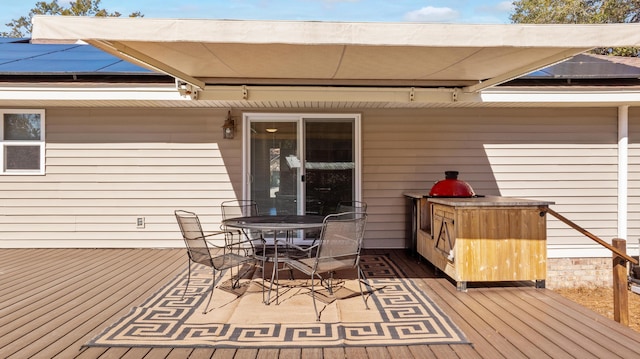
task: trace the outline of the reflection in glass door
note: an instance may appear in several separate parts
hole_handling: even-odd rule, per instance
[[[309,213],[325,215],[334,211],[339,201],[359,200],[359,178],[357,130],[359,118],[355,115],[301,115],[279,114],[247,114],[246,118],[248,146],[248,157],[245,161],[248,181],[246,188],[247,197],[256,201],[262,214],[298,214]]]
[[[281,121],[265,122],[254,121],[250,123],[251,128],[250,185],[250,198],[256,201],[261,214],[296,214],[298,200],[300,171],[298,151],[298,123]]]
[[[352,119],[309,119],[304,121],[305,175],[304,181],[306,202],[305,212],[324,215],[334,212],[339,201],[352,201],[354,197],[355,158],[354,143],[354,123]]]

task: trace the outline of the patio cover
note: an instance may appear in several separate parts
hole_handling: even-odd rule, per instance
[[[596,47],[640,46],[640,24],[538,25],[509,24],[497,25],[284,21],[207,20],[189,19],[108,18],[56,16],[35,16],[33,22],[33,42],[65,42],[82,40],[119,57],[175,77],[179,90],[195,99],[299,99],[345,100],[345,96],[353,96],[352,100],[374,100],[378,97],[408,96],[408,101],[455,101],[476,96],[480,91],[546,67]],[[410,88],[409,92],[395,93],[392,88]]]

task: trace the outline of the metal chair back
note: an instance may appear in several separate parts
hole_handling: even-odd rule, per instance
[[[361,212],[366,213],[367,211],[367,203],[362,201],[343,201],[339,202],[336,209],[336,213],[353,212]]]
[[[347,212],[343,213],[329,215],[325,218],[319,241],[317,252],[316,272],[333,271],[340,269],[358,266],[359,260],[365,229],[367,217],[366,213],[360,212]]]
[[[189,258],[191,261],[213,267],[214,265],[202,227],[198,217],[195,213],[182,210],[176,210],[175,215],[183,237],[187,250]]]

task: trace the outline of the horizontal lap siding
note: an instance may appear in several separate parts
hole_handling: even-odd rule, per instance
[[[181,245],[181,238],[172,212],[177,209],[193,210],[202,215],[205,226],[217,230],[220,217],[219,204],[224,199],[235,198],[236,192],[232,183],[239,183],[241,167],[241,143],[239,139],[221,141],[221,127],[227,111],[182,109],[51,109],[46,112],[46,176],[0,176],[0,245],[28,246],[31,241],[41,246],[62,247],[154,246]],[[145,217],[145,229],[136,228],[136,217]]]
[[[617,235],[617,108],[575,109],[571,108],[541,109],[467,109],[387,110],[367,111],[363,113],[363,176],[364,199],[370,203],[371,221],[376,233],[368,233],[369,244],[404,246],[406,202],[401,193],[414,190],[428,191],[434,182],[444,178],[444,170],[456,170],[460,172],[460,179],[469,182],[477,194],[519,197],[554,201],[553,209],[602,238],[609,239]],[[593,242],[551,216],[548,221],[549,247],[569,245],[590,246]]]
[[[199,109],[56,109],[47,109],[47,174],[43,176],[0,176],[0,245],[34,242],[41,246],[95,246],[147,246],[182,245],[172,210],[179,208],[193,210],[201,214],[207,228],[216,229],[220,219],[219,208],[220,201],[241,196],[242,172],[242,142],[240,134],[234,140],[221,140],[221,127],[227,110]],[[406,203],[402,193],[417,190],[426,191],[449,170],[460,170],[460,178],[470,183],[478,194],[512,196],[555,201],[554,209],[605,240],[616,236],[617,220],[617,114],[615,108],[560,109],[414,109],[396,110],[370,109],[362,110],[363,199],[368,202],[370,214],[366,239],[366,247],[404,247],[406,231]],[[549,223],[549,247],[567,245],[591,246],[592,242],[551,217]],[[640,192],[639,145],[633,139],[630,178],[630,194]],[[640,202],[630,197],[630,237],[639,235],[638,225],[631,219],[640,217]],[[146,229],[136,229],[136,217],[145,217]],[[640,127],[637,115],[630,122],[631,131]]]

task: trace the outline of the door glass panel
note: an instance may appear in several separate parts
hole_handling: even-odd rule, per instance
[[[253,122],[251,124],[251,156],[250,167],[251,175],[250,198],[256,201],[261,214],[297,214],[297,197],[299,192],[300,166],[301,161],[298,154],[297,122]]]
[[[285,115],[281,118],[262,119],[258,117],[249,120],[249,154],[248,169],[250,173],[249,198],[257,202],[261,214],[299,214],[303,213],[325,215],[334,212],[339,201],[351,201],[356,199],[357,179],[356,168],[356,119],[352,117],[300,117]]]
[[[305,124],[305,177],[306,213],[321,214],[325,215],[334,212],[339,201],[350,201],[354,199],[354,179],[355,175],[354,146],[354,119],[306,119]]]

